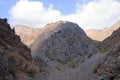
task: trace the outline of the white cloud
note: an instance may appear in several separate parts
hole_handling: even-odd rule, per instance
[[[49,4],[51,5],[47,8],[44,7],[42,2],[38,1],[21,0],[15,4],[10,11],[12,21],[15,23],[26,24],[30,26],[41,27],[41,26],[51,22],[57,21],[61,19],[64,20],[66,20],[74,22],[78,24],[84,29],[92,28],[101,29],[105,27],[109,27],[110,26],[118,20],[120,20],[120,2],[118,2],[115,0],[98,0],[92,1],[86,4],[80,5],[78,2],[76,5],[76,12],[75,14],[71,14],[69,15],[63,16],[59,10],[55,10],[53,7],[53,4]]]
[[[54,10],[53,7],[53,5],[51,4],[48,9],[44,7],[42,2],[38,1],[21,0],[17,2],[16,5],[14,5],[10,11],[12,22],[13,20],[13,23],[25,24],[31,26],[39,27],[43,25],[52,21],[55,21],[61,14],[58,10]]]
[[[76,21],[77,23],[85,28],[95,28],[100,29],[104,27],[107,27],[113,24],[116,20],[120,19],[120,2],[118,2],[114,0],[97,0],[95,1],[87,3],[89,4],[85,4],[82,6],[80,5],[77,9],[77,13],[72,15],[74,16],[78,16],[79,17],[78,21],[76,18]],[[109,23],[110,22],[112,23]]]

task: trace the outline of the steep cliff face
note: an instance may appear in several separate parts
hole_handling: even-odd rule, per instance
[[[86,30],[86,33],[91,39],[99,41],[102,41],[108,37],[112,34],[114,30],[117,30],[120,26],[120,20],[118,21],[117,21],[114,25],[109,28],[106,28],[102,30],[93,30],[95,29]]]
[[[33,70],[33,65],[32,67],[30,60],[31,62],[31,56],[30,49],[22,43],[19,36],[15,35],[14,30],[11,29],[9,24],[6,21],[6,19],[0,19],[0,80],[15,80],[17,79],[17,75],[18,73],[20,74],[24,73],[25,75],[29,73],[29,71]]]
[[[8,71],[8,58],[6,57],[4,50],[0,50],[0,80],[7,80],[9,76],[9,71]],[[12,79],[9,79],[12,80]],[[13,78],[11,77],[11,78]]]
[[[119,80],[120,78],[120,27],[118,30],[114,31],[112,35],[106,39],[104,40],[102,45],[105,45],[102,47],[108,48],[110,50],[107,55],[103,62],[102,62],[98,68],[98,72],[97,70],[99,77],[100,75],[103,79],[106,78],[107,78],[111,80]]]
[[[0,19],[0,45],[3,47],[16,50],[16,52],[27,58],[31,55],[30,53],[30,49],[22,43],[20,37],[16,35],[12,29],[11,29],[9,24],[2,19]]]
[[[39,38],[35,40],[35,44],[34,42],[31,47],[34,47],[31,49],[34,49],[33,54],[33,56],[42,58],[46,58],[56,60],[62,62],[60,61],[67,62],[73,59],[74,59],[79,56],[81,56],[87,54],[88,50],[88,44],[90,43],[90,39],[86,36],[85,32],[76,24],[71,22],[64,22],[60,21],[62,22],[56,22],[57,26],[50,26],[54,24],[49,24],[48,29],[46,28],[48,27],[44,27],[47,29],[47,33],[44,32],[43,34],[38,37]],[[49,30],[49,25],[51,29],[52,27],[52,30]],[[41,40],[42,37],[45,40]]]

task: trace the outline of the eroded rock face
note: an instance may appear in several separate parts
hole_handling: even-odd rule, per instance
[[[112,35],[110,37],[103,41],[105,43],[103,45],[107,47],[110,51],[109,52],[104,60],[100,65],[97,72],[98,72],[98,75],[104,78],[105,77],[107,77],[111,80],[119,80],[120,78],[120,27],[118,30],[114,31]]]
[[[114,49],[116,45],[120,44],[120,28],[119,28],[113,32],[111,36],[105,39],[104,41],[100,42],[98,46],[96,47],[100,50],[98,51],[105,52],[106,52],[110,50],[110,49]]]
[[[53,33],[38,46],[34,54],[36,57],[45,58],[45,57],[50,59],[57,60],[61,62],[67,62],[77,57],[77,56],[81,56],[87,54],[88,50],[88,45],[90,41],[90,40],[86,35],[85,33],[77,24],[69,22],[64,22],[60,24],[59,23],[59,27],[58,25],[57,28],[55,32]]]
[[[15,50],[20,54],[26,58],[30,58],[31,56],[30,52],[31,52],[29,48],[22,43],[20,37],[16,35],[15,35],[14,31],[10,28],[10,26],[6,21],[5,23],[4,19],[0,19],[0,44],[1,46],[6,48],[7,49],[12,49],[10,50],[14,49]]]
[[[99,68],[98,71],[98,75],[102,77],[109,77],[110,79],[111,80],[119,80],[120,78],[120,45],[118,46],[117,46],[116,50],[111,51],[106,57],[103,63],[101,63]]]
[[[0,80],[7,80],[8,78],[9,73],[8,68],[8,59],[5,55],[5,51],[4,50],[0,50]]]
[[[11,29],[9,24],[8,24],[6,19],[0,19],[0,80],[16,80],[16,74],[19,70],[20,71],[24,73],[26,73],[28,71],[28,67],[32,65],[30,63],[31,59],[31,55],[30,51],[31,52],[29,48],[22,43],[19,36],[15,35],[14,31]],[[27,64],[27,68],[26,66]]]

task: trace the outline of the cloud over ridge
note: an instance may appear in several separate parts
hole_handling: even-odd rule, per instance
[[[44,5],[43,3],[39,1],[21,0],[19,0],[10,10],[11,20],[13,24],[24,24],[35,27],[42,27],[46,24],[52,22],[54,22],[60,20],[65,20],[74,22],[78,24],[84,29],[92,28],[101,29],[105,27],[107,27],[111,25],[116,22],[116,21],[120,19],[120,2],[119,2],[116,0],[98,0],[92,1],[88,3],[82,5],[78,3],[76,3],[76,13],[67,15],[66,16],[62,15],[62,13],[58,10],[54,9],[54,5],[52,4],[50,4],[48,8],[44,7]]]

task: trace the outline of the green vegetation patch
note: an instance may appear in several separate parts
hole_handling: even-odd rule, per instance
[[[31,72],[28,72],[28,76],[32,78],[35,78],[35,73]]]
[[[68,64],[69,67],[74,68],[78,65],[77,64],[75,61],[70,61]]]
[[[93,68],[93,73],[97,73],[98,65],[95,65]]]
[[[16,73],[16,71],[13,63],[9,63],[9,73],[13,75],[14,77]]]
[[[107,52],[107,49],[106,48],[102,48],[101,47],[100,52],[103,53]]]
[[[66,64],[67,63],[63,60],[57,60],[58,62],[62,64]]]
[[[50,56],[48,56],[48,59],[53,60],[55,60]]]

